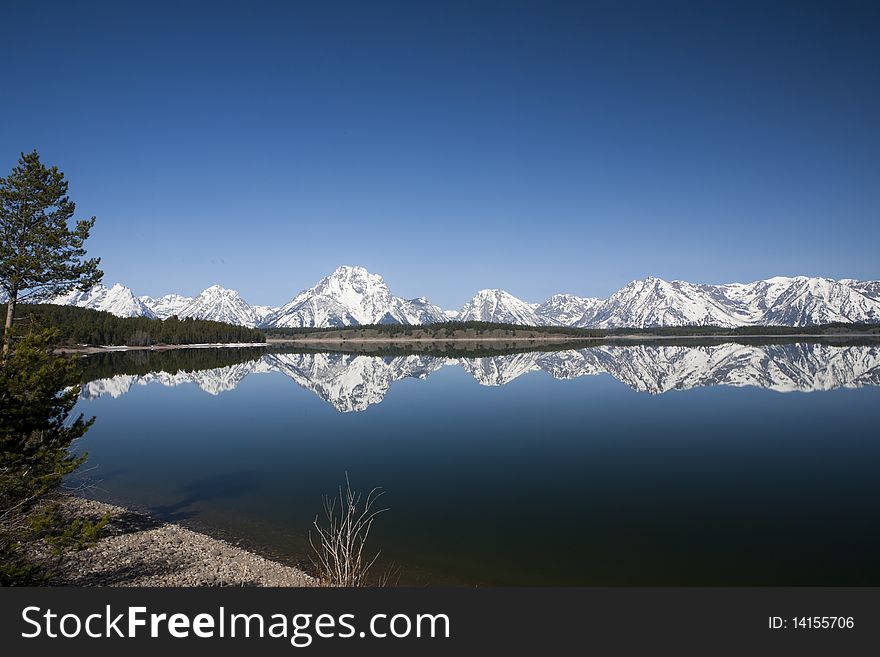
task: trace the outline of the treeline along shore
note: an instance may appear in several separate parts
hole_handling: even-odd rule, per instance
[[[392,341],[447,341],[452,340],[517,341],[544,340],[548,341],[634,338],[710,337],[729,338],[760,336],[830,336],[835,335],[880,336],[880,324],[837,323],[802,327],[776,326],[745,326],[734,328],[711,326],[691,326],[599,329],[558,326],[527,326],[475,321],[452,321],[425,325],[385,324],[327,328],[264,328],[269,342],[294,341],[300,342],[359,341],[377,340]]]
[[[321,344],[382,342],[386,343],[461,342],[504,343],[512,347],[540,343],[565,343],[573,341],[696,338],[735,339],[749,337],[880,337],[880,325],[839,323],[800,327],[776,326],[746,326],[734,328],[711,326],[691,326],[601,329],[558,326],[526,326],[474,321],[454,321],[425,325],[380,324],[325,328],[304,327],[290,328],[271,327],[260,329],[201,319],[171,317],[164,320],[144,317],[121,318],[107,312],[72,306],[45,304],[21,304],[13,330],[18,336],[49,328],[58,330],[61,348],[76,349],[110,347],[150,347],[218,344],[271,344],[296,343],[313,347]],[[0,312],[5,312],[5,304],[1,304]]]
[[[219,343],[265,343],[266,336],[261,330],[214,321],[191,318],[179,319],[175,316],[163,320],[144,317],[119,317],[108,312],[78,307],[49,304],[20,304],[13,329],[15,336],[50,328],[59,332],[59,346],[121,346],[140,347],[156,345],[185,345]],[[5,314],[5,303],[0,309]]]

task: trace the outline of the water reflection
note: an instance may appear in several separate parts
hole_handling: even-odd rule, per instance
[[[123,373],[94,378],[83,386],[82,398],[91,399],[107,395],[118,398],[134,386],[157,383],[168,387],[193,383],[212,396],[235,389],[246,376],[278,371],[334,406],[340,412],[362,411],[381,402],[393,383],[405,378],[425,379],[444,366],[460,366],[484,386],[502,386],[528,373],[543,372],[561,380],[608,374],[636,391],[653,394],[710,386],[751,386],[782,392],[805,392],[880,385],[880,345],[840,345],[819,343],[673,345],[653,344],[612,344],[551,352],[537,351],[478,357],[450,357],[420,354],[389,356],[337,353],[254,353],[251,349],[241,356],[242,361],[211,368],[190,362],[182,368],[158,365],[156,371],[150,371],[150,361],[144,361],[135,373]],[[120,366],[121,371],[133,369]]]

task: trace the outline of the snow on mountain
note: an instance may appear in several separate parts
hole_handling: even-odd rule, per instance
[[[838,282],[874,300],[880,301],[880,281],[861,281],[853,279],[843,279]]]
[[[251,307],[254,314],[257,319],[259,324],[261,324],[270,316],[278,312],[279,307],[263,305],[255,305]]]
[[[845,282],[819,277],[796,276],[792,277],[776,277],[748,284],[734,284],[710,286],[718,296],[728,301],[742,318],[742,325],[773,325],[804,326],[834,322],[880,322],[880,300],[871,298],[870,291],[880,283],[867,281],[863,282],[854,281],[849,286]]]
[[[75,290],[63,295],[49,299],[48,303],[59,305],[77,306],[110,313],[120,317],[131,317],[144,316],[152,318],[156,317],[152,310],[139,299],[135,297],[129,288],[118,283],[109,288],[98,285],[84,292]]]
[[[394,296],[383,279],[361,267],[342,266],[311,288],[303,291],[283,307],[249,306],[236,291],[214,285],[193,298],[172,293],[155,299],[146,295],[136,299],[127,287],[117,284],[108,289],[100,285],[86,292],[74,292],[52,299],[50,303],[74,305],[108,311],[123,317],[144,316],[165,319],[173,315],[221,321],[252,327],[326,327],[389,323],[417,325],[455,320],[496,322],[513,324],[605,328],[706,325],[733,327],[752,325],[806,326],[834,322],[880,322],[880,281],[840,280],[806,276],[776,277],[745,284],[735,283],[716,285],[695,284],[684,281],[667,281],[654,277],[633,281],[604,300],[559,293],[541,304],[531,304],[498,289],[482,290],[458,311],[443,310],[423,297],[408,300]]]
[[[182,309],[193,302],[194,298],[176,294],[168,294],[158,298],[154,298],[147,296],[142,296],[138,298],[160,319],[165,319],[174,315],[178,315]]]
[[[163,320],[175,315],[180,319],[191,318],[218,321],[249,327],[254,327],[261,323],[264,318],[278,309],[265,306],[251,306],[244,301],[237,291],[214,285],[201,292],[197,297],[189,297],[177,294],[168,294],[158,298],[143,296],[139,298],[157,317]]]
[[[423,299],[404,300],[393,295],[382,277],[371,273],[362,267],[342,266],[312,287],[303,291],[265,320],[266,326],[289,327],[325,327],[388,323],[405,324],[420,324],[445,320],[442,310]]]
[[[871,298],[856,288],[830,279],[800,276],[796,277],[777,277],[748,284],[698,285],[682,281],[668,282],[654,277],[632,282],[598,305],[593,315],[576,322],[577,326],[602,328],[704,325],[731,327],[750,325],[804,326],[834,322],[880,322],[880,301]],[[872,282],[859,283],[864,290],[872,290]]]
[[[258,319],[252,308],[242,298],[237,291],[213,285],[202,292],[176,314],[181,318],[191,318],[217,321],[249,327],[255,327],[258,323]]]
[[[535,313],[542,324],[552,326],[573,326],[577,324],[589,322],[595,313],[596,309],[603,300],[596,298],[588,298],[567,294],[557,294],[535,308]]]
[[[478,292],[473,299],[464,305],[459,312],[458,317],[459,321],[481,321],[535,326],[541,323],[535,312],[534,308],[528,303],[514,296],[503,290],[495,289],[486,289]]]
[[[402,302],[399,315],[407,321],[400,322],[406,324],[425,324],[438,323],[447,321],[447,317],[445,311],[433,304],[429,303],[425,297],[408,300],[398,300]]]
[[[739,317],[733,315],[728,307],[708,293],[704,286],[699,286],[680,281],[668,282],[658,278],[650,277],[643,280],[633,281],[596,306],[594,314],[579,321],[576,325],[595,328],[706,325],[733,327],[742,323]]]
[[[770,325],[803,326],[836,322],[880,322],[880,301],[871,298],[852,288],[830,279],[798,277],[792,279],[787,288],[778,295],[762,316],[760,323]]]

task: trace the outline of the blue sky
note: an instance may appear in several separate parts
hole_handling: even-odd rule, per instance
[[[214,282],[237,289],[252,303],[280,304],[342,264],[360,264],[384,276],[396,295],[426,296],[445,307],[458,307],[479,288],[500,287],[533,302],[560,291],[603,297],[631,280],[649,275],[703,282],[747,281],[777,275],[803,274],[863,278],[880,278],[880,5],[873,2],[622,2],[543,2],[15,3],[4,8],[0,31],[0,58],[4,63],[0,168],[5,176],[21,152],[34,149],[66,173],[81,216],[98,216],[89,251],[103,258],[106,284],[121,280],[139,294],[196,293]]]

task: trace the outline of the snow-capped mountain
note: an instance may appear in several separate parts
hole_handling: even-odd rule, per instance
[[[118,283],[109,288],[98,285],[84,292],[75,290],[47,301],[52,304],[76,306],[110,313],[120,317],[132,317],[145,316],[151,318],[156,317],[152,310],[139,299],[135,297],[129,288]]]
[[[531,372],[544,372],[559,380],[608,374],[638,392],[653,394],[717,385],[750,386],[781,392],[809,392],[845,387],[880,386],[880,349],[876,346],[843,346],[809,343],[757,345],[728,343],[707,346],[653,345],[603,345],[585,349],[554,352],[528,352],[487,357],[451,359],[424,355],[402,356],[390,359],[366,355],[270,353],[254,360],[225,367],[195,371],[155,372],[143,375],[124,374],[92,381],[82,387],[82,398],[125,395],[133,385],[161,384],[168,387],[192,383],[213,396],[231,390],[250,374],[280,372],[343,412],[362,411],[382,401],[393,383],[405,378],[427,379],[431,373],[447,365],[459,365],[483,386],[501,386]]]
[[[251,307],[253,312],[258,321],[258,323],[262,325],[268,317],[278,312],[279,307],[263,305],[255,305]]]
[[[542,324],[550,326],[573,326],[591,319],[602,300],[593,297],[588,298],[567,294],[557,294],[535,308],[535,314]]]
[[[843,279],[838,282],[851,288],[872,299],[880,301],[880,281],[861,281],[853,279]]]
[[[800,277],[795,277],[784,282],[785,289],[778,294],[759,320],[760,324],[773,325],[802,326],[835,322],[880,322],[880,302],[867,296],[859,291],[831,279]],[[760,288],[763,282],[757,284]]]
[[[460,309],[457,319],[461,321],[479,321],[528,325],[536,326],[542,323],[536,314],[532,305],[500,289],[486,289],[480,291],[467,303]]]
[[[214,285],[202,291],[197,297],[189,297],[177,294],[169,294],[156,298],[144,296],[138,298],[160,319],[166,319],[174,315],[181,319],[188,318],[202,319],[223,322],[250,327],[254,327],[262,323],[266,317],[277,311],[277,308],[266,306],[251,306],[245,302],[238,292],[218,285]]]
[[[174,315],[179,315],[183,308],[184,308],[193,302],[194,298],[176,294],[168,294],[158,298],[153,298],[149,296],[142,296],[138,299],[153,311],[156,317],[163,320]]]
[[[176,313],[179,318],[193,318],[223,322],[250,327],[255,327],[259,323],[259,319],[251,306],[244,301],[237,291],[213,285],[202,292],[189,303]]]
[[[214,285],[193,298],[172,293],[158,298],[134,296],[128,288],[118,284],[110,288],[98,286],[87,292],[72,292],[49,302],[106,310],[123,317],[144,316],[165,319],[173,315],[221,321],[252,327],[332,327],[384,323],[416,325],[458,320],[534,325],[609,328],[708,325],[727,327],[768,325],[805,326],[835,322],[880,322],[880,281],[838,280],[816,277],[776,277],[755,282],[713,285],[649,278],[633,281],[605,299],[557,293],[541,304],[529,303],[497,288],[480,291],[458,311],[443,310],[423,297],[408,300],[394,296],[383,279],[361,267],[343,266],[281,307],[249,306],[236,291]]]
[[[831,279],[801,276],[797,277],[777,277],[748,284],[698,285],[682,281],[669,282],[656,278],[633,281],[597,306],[593,315],[584,317],[575,325],[599,328],[703,325],[729,327],[760,325],[804,326],[837,322],[880,322],[880,301],[870,298],[856,288]],[[865,282],[858,284],[868,291],[874,283]]]
[[[400,322],[406,324],[428,324],[448,321],[447,313],[437,306],[428,302],[424,296],[419,298],[403,301],[403,311],[401,316],[407,321]]]
[[[584,327],[597,328],[704,325],[713,325],[731,327],[741,325],[740,319],[732,315],[729,308],[712,296],[706,286],[699,286],[680,281],[668,282],[658,278],[649,277],[643,280],[633,281],[596,306],[592,314],[581,318],[575,325]]]
[[[443,311],[423,298],[412,300],[404,300],[393,295],[382,277],[371,273],[362,267],[342,266],[312,287],[303,291],[265,320],[266,326],[289,327],[325,327],[388,323],[407,324],[419,324],[445,321]]]

